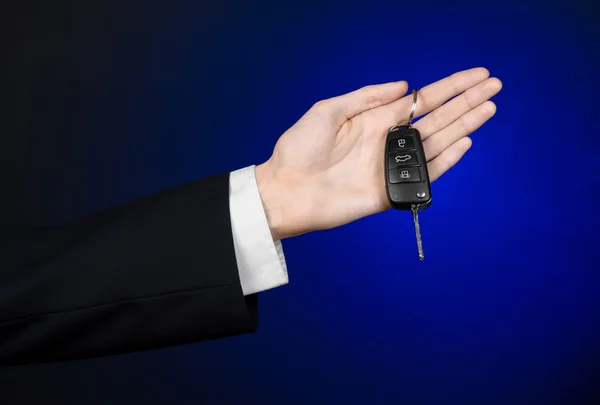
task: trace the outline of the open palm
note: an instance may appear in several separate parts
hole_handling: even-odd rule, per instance
[[[412,103],[412,95],[405,96],[408,86],[404,81],[364,87],[351,93],[318,102],[294,125],[280,137],[269,160],[256,168],[257,179],[272,230],[279,239],[315,230],[332,228],[390,208],[386,195],[383,159],[387,129],[407,121]],[[413,125],[421,132],[431,182],[435,180],[459,161],[472,144],[469,135],[494,115],[497,107],[489,99],[500,91],[502,84],[498,79],[489,77],[489,72],[482,67],[458,72],[420,89],[415,117],[425,116]]]

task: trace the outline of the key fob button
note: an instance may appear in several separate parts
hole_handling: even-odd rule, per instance
[[[419,182],[420,178],[419,167],[406,167],[404,168],[397,168],[389,170],[389,183],[402,183]]]
[[[417,155],[416,151],[411,152],[397,151],[399,152],[390,153],[388,156],[388,168],[392,169],[397,167],[406,166],[418,165],[419,164]]]
[[[414,139],[412,135],[403,135],[389,141],[388,149],[390,152],[395,151],[400,151],[408,149],[414,149],[415,147]]]

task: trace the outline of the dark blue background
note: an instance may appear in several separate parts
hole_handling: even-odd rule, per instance
[[[65,404],[203,403],[302,404],[573,404],[599,403],[600,379],[600,218],[596,206],[600,192],[600,127],[598,123],[598,7],[591,1],[335,1],[312,2],[138,2],[83,4],[46,25],[46,34],[64,38],[62,51],[32,59],[46,78],[60,77],[75,108],[69,111],[48,104],[48,115],[60,115],[71,140],[68,146],[55,144],[50,132],[47,144],[30,148],[40,165],[28,172],[29,190],[39,204],[22,215],[62,221],[203,176],[267,160],[278,137],[316,101],[375,83],[407,79],[412,90],[463,69],[484,65],[505,84],[496,98],[497,115],[473,135],[474,145],[459,164],[433,184],[433,205],[421,215],[426,261],[418,261],[410,213],[386,212],[334,230],[303,235],[283,242],[291,284],[260,294],[260,330],[254,334],[134,355],[0,371],[1,395],[15,403],[41,401]],[[64,151],[60,161],[53,148]]]

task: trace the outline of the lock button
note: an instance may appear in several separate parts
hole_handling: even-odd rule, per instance
[[[420,176],[419,167],[405,167],[403,168],[397,168],[389,170],[389,183],[403,183],[420,182]]]

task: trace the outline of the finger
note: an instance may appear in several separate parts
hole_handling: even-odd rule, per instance
[[[496,78],[488,78],[482,82],[468,89],[462,94],[436,109],[417,122],[414,126],[418,129],[423,139],[424,139],[448,126],[465,114],[481,105],[494,96],[502,89],[502,82]]]
[[[438,156],[430,162],[428,164],[428,169],[430,181],[432,182],[438,179],[443,174],[455,165],[471,147],[472,143],[471,139],[468,137],[464,137],[453,144],[446,149]]]
[[[424,87],[418,91],[418,98],[414,118],[421,116],[435,109],[450,99],[488,78],[489,72],[486,68],[479,67],[457,72],[447,77],[430,84]],[[412,104],[412,95],[408,95],[398,100],[390,103],[384,107],[386,116],[386,125],[390,126],[405,122],[408,119]]]
[[[406,94],[408,86],[407,81],[400,81],[366,86],[346,94],[321,101],[312,108],[321,109],[327,114],[333,117],[336,126],[340,126],[347,120],[367,110],[379,107],[397,100]]]
[[[440,131],[432,135],[423,142],[423,146],[427,161],[429,161],[437,157],[447,148],[462,138],[467,136],[475,131],[496,114],[496,105],[491,101],[487,101],[479,106],[463,115],[453,123]]]

